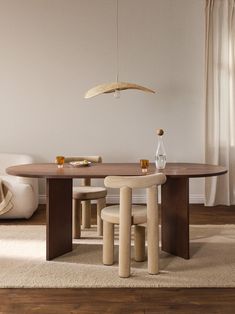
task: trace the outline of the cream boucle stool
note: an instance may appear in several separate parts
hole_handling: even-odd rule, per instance
[[[81,215],[81,206],[82,208],[82,229],[90,228],[91,224],[91,200],[97,200],[97,234],[102,237],[103,233],[103,224],[101,218],[101,209],[106,206],[106,199],[107,192],[106,188],[102,187],[98,187],[90,186],[91,182],[90,178],[83,178],[82,181],[82,186],[77,187],[73,187],[73,238],[80,238],[81,234],[81,223],[80,219]],[[99,156],[78,156],[74,157],[66,157],[65,160],[66,163],[77,161],[87,160],[94,163],[101,163],[103,159]]]
[[[73,190],[73,238],[80,238],[81,234],[81,224],[80,220],[81,214],[80,210],[81,208],[81,203],[84,201],[89,203],[85,203],[86,205],[90,205],[90,200],[97,200],[97,234],[102,237],[103,233],[103,224],[101,218],[101,210],[106,206],[106,202],[105,198],[107,194],[107,190],[101,187],[83,186],[80,187],[74,187]],[[82,218],[83,222],[82,225],[83,229],[90,226],[90,222],[88,225],[86,224],[87,220],[90,220],[91,212],[91,207],[85,206],[82,209]]]
[[[120,205],[116,205],[103,208],[101,212],[101,217],[103,221],[103,263],[106,265],[112,265],[114,261],[114,225],[119,223],[119,277],[130,277],[131,231],[131,225],[135,225],[135,261],[143,261],[145,257],[145,227],[138,225],[140,224],[147,223],[146,228],[147,226],[148,262],[148,272],[151,274],[157,274],[159,270],[158,260],[159,250],[159,237],[158,214],[157,191],[157,185],[163,184],[166,180],[166,176],[161,173],[151,175],[127,177],[117,176],[112,176],[106,177],[104,182],[106,187],[120,189]],[[132,188],[147,188],[147,206],[137,205],[132,205]]]

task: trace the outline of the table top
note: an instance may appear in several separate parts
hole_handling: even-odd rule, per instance
[[[6,169],[6,172],[11,175],[25,177],[48,178],[104,178],[110,175],[135,176],[143,175],[139,163],[94,163],[86,167],[75,167],[69,164],[65,164],[63,168],[58,169],[56,164],[52,163],[44,163],[40,164],[29,164],[13,166]],[[157,170],[154,163],[149,165],[148,174],[159,173],[163,173],[169,177],[202,177],[215,176],[224,174],[228,171],[225,167],[214,165],[191,163],[167,163],[165,170]]]

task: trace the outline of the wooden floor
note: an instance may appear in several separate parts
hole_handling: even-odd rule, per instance
[[[160,288],[154,289],[0,289],[0,313],[18,313],[16,314],[37,313],[57,314],[64,313],[150,313],[163,313],[190,314],[199,313],[203,314],[216,313],[226,314],[227,313],[235,313],[235,288],[192,288],[186,289]],[[227,206],[207,207],[200,205],[190,205],[190,224],[235,224],[235,206],[225,207]],[[45,224],[45,207],[41,205],[33,217],[29,220],[12,220],[8,221],[0,220],[0,224]]]

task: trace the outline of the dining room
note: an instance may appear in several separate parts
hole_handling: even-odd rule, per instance
[[[200,311],[207,313],[232,313],[235,293],[234,261],[235,225],[234,177],[235,47],[235,0],[0,0],[0,105],[1,109],[0,140],[0,294],[5,301],[0,306],[0,313],[196,313]]]

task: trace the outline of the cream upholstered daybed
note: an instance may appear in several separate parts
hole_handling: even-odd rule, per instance
[[[0,178],[1,184],[5,190],[9,191],[11,196],[10,203],[11,201],[11,208],[6,212],[0,215],[0,219],[21,218],[30,218],[37,208],[38,206],[38,179],[34,178],[26,178],[13,176],[6,174],[6,168],[12,166],[22,164],[33,163],[34,161],[32,157],[28,155],[20,154],[4,153],[0,153]]]

